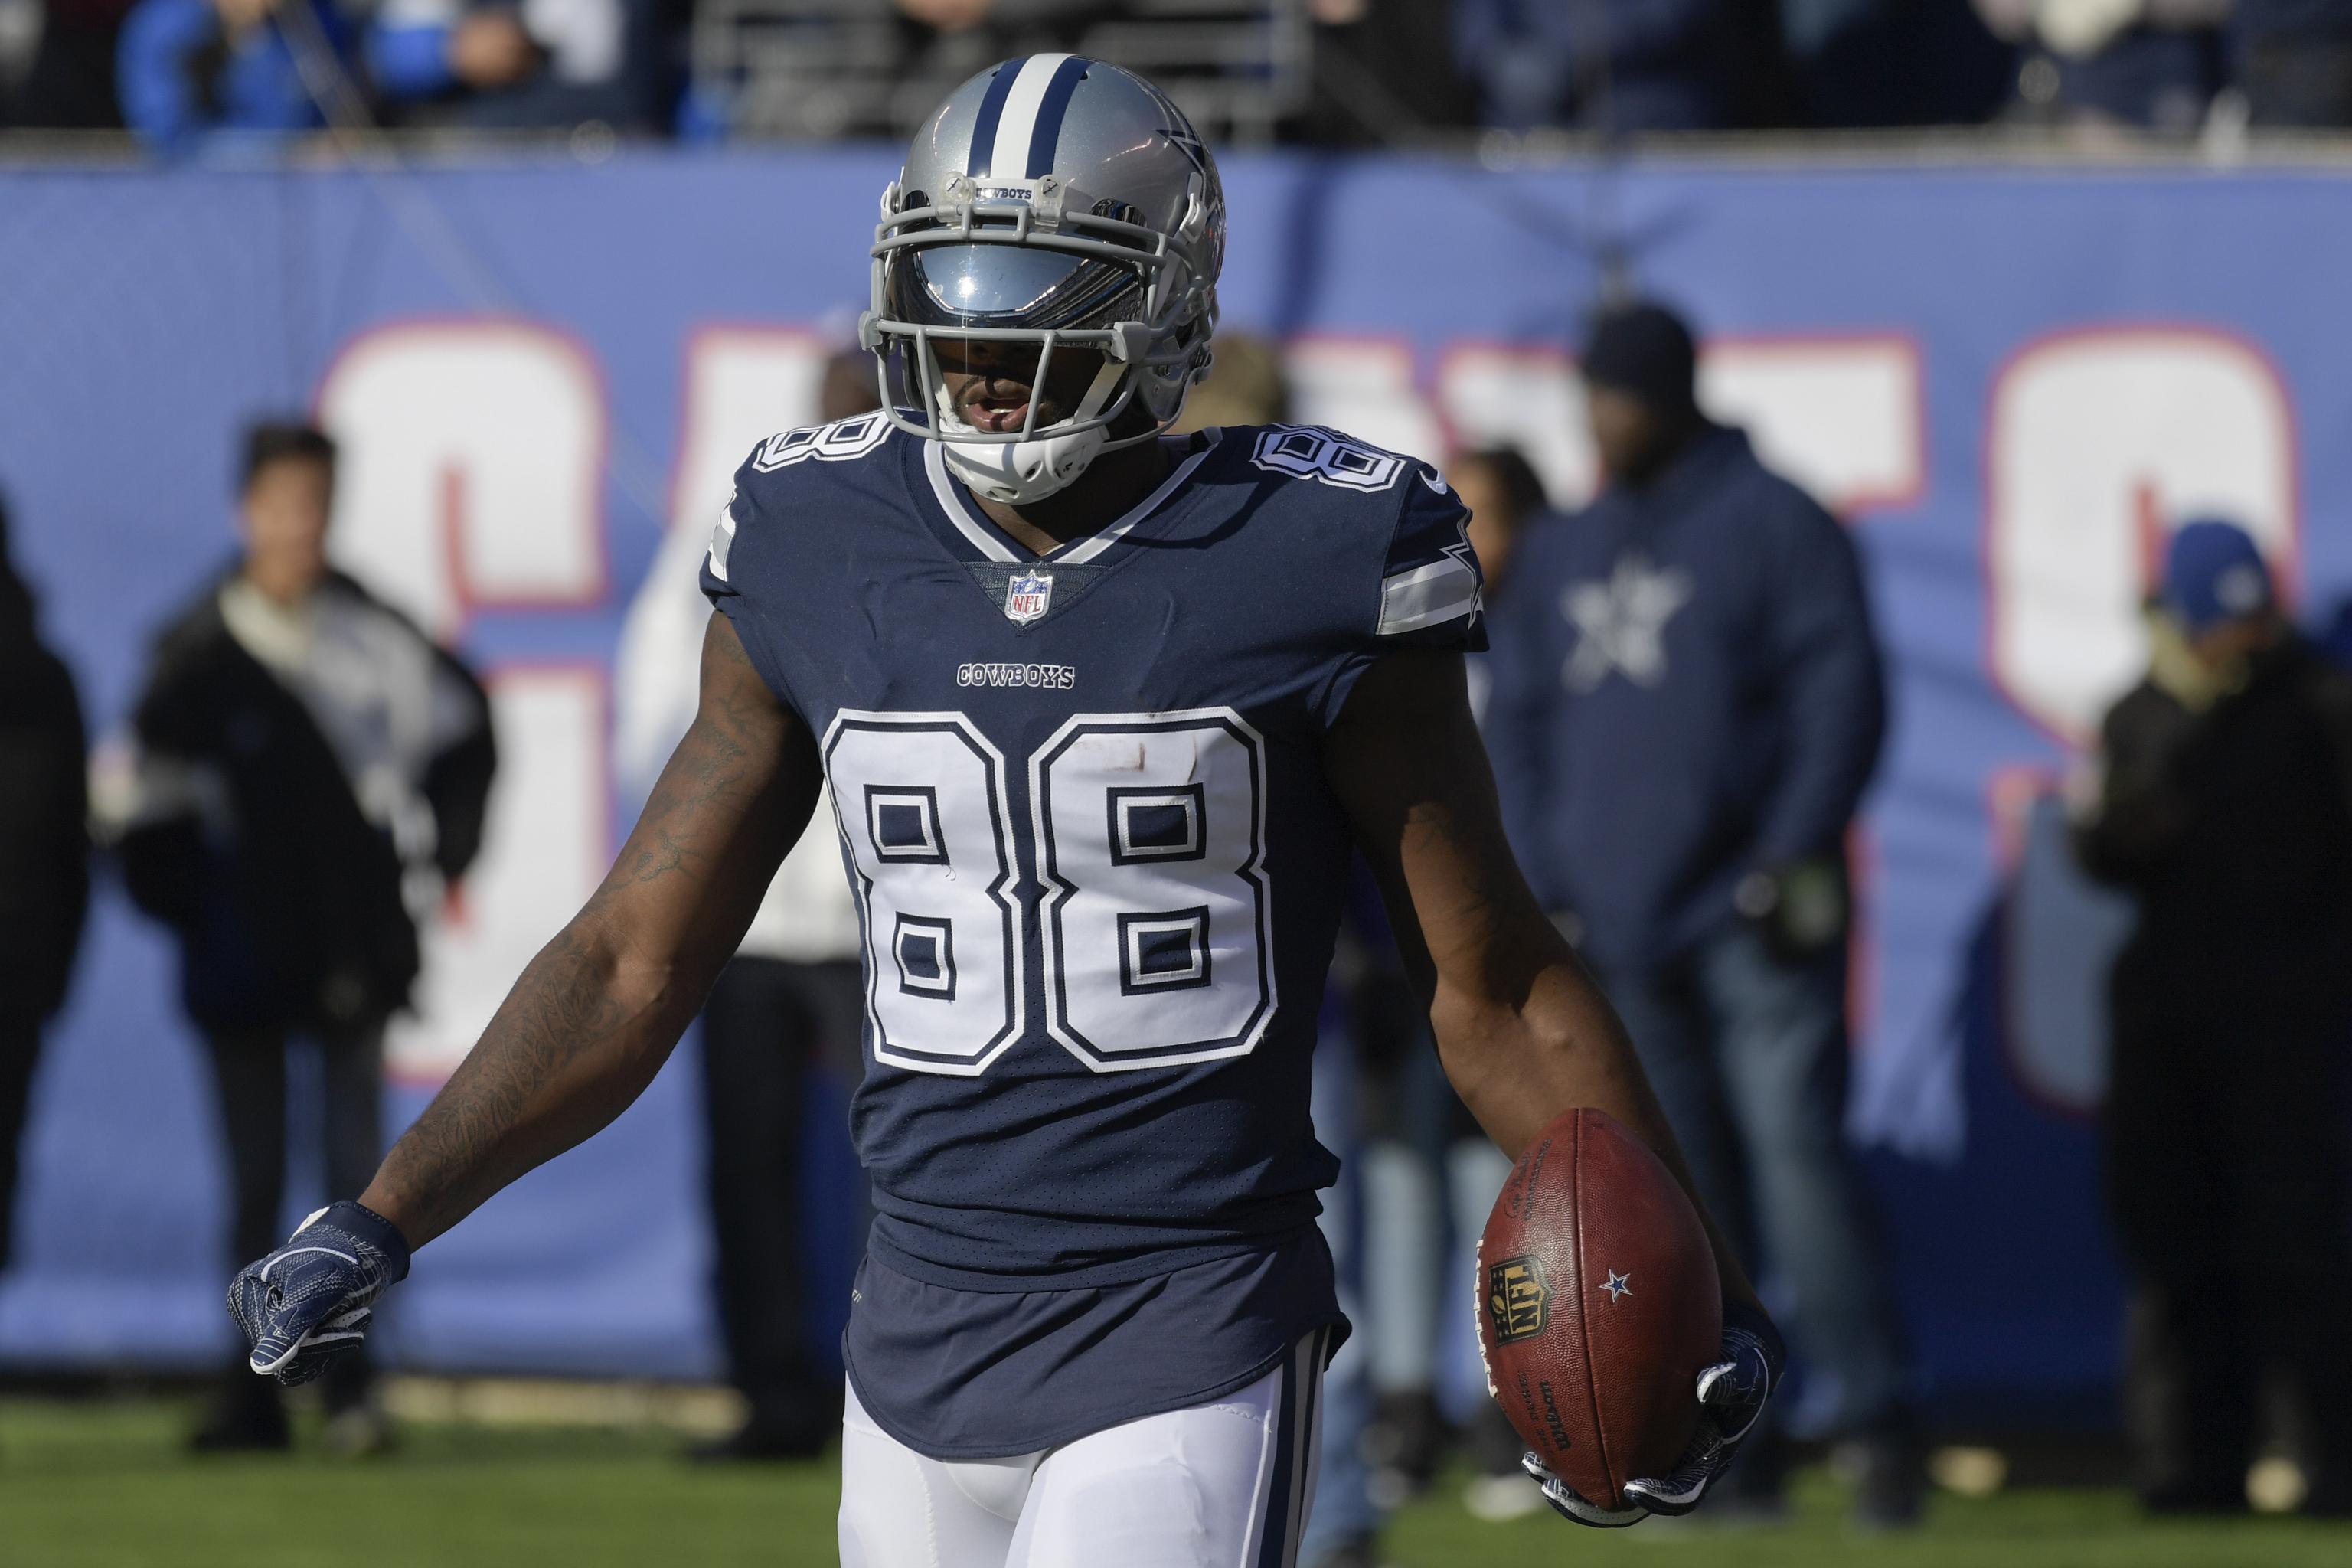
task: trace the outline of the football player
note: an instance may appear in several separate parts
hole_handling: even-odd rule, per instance
[[[846,1331],[841,1553],[866,1568],[1290,1563],[1311,1493],[1320,1371],[1346,1330],[1315,1215],[1337,1165],[1308,1125],[1308,1059],[1350,851],[1374,867],[1453,1081],[1489,1134],[1513,1157],[1565,1108],[1599,1106],[1683,1167],[1618,1023],[1515,868],[1465,692],[1463,652],[1483,647],[1480,582],[1459,500],[1433,468],[1316,426],[1168,432],[1209,362],[1225,218],[1214,162],[1166,95],[1122,68],[1047,54],[1007,61],[962,86],[926,121],[882,205],[863,338],[913,404],[763,441],[740,468],[702,574],[711,600],[699,709],[604,885],[526,970],[477,1046],[358,1198],[323,1210],[231,1289],[257,1372],[299,1382],[364,1332],[373,1300],[426,1244],[507,1184],[607,1124],[660,1068],[828,783],[864,932],[866,1068],[851,1119],[877,1208]],[[1770,1391],[1779,1345],[1736,1261],[1717,1245],[1729,1328],[1724,1362],[1700,1380],[1701,1433],[1685,1464],[1605,1511],[1535,1468],[1556,1507],[1594,1524],[1694,1507]]]

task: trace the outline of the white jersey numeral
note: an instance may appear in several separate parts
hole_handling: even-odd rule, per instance
[[[1024,1024],[1024,959],[1003,757],[960,713],[890,714],[844,710],[828,731],[824,755],[837,820],[848,852],[866,945],[867,1002],[877,1060],[917,1070],[976,1076],[1020,1036]]]
[[[1391,488],[1403,472],[1409,460],[1320,426],[1269,426],[1259,435],[1251,459],[1257,468],[1350,489],[1374,492]]]
[[[1097,1071],[1192,1062],[1245,1054],[1255,1046],[1273,1013],[1269,894],[1263,871],[1265,805],[1263,744],[1257,733],[1229,708],[1151,715],[1079,715],[1069,720],[1030,760],[1031,790],[1042,904],[1048,1030]]]
[[[1042,941],[1047,1033],[1094,1071],[1185,1064],[1246,1054],[1261,1040],[1276,1004],[1265,860],[1265,773],[1263,738],[1230,708],[1166,713],[1075,715],[1028,760],[1036,880]],[[827,734],[824,758],[865,930],[868,1006],[877,1060],[913,1070],[976,1076],[1023,1034],[1028,925],[1015,892],[1022,868],[1007,803],[1004,759],[962,714],[842,711]]]

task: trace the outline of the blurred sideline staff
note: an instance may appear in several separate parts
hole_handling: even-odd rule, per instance
[[[35,599],[8,560],[6,509],[0,504],[0,1271],[7,1268],[11,1254],[11,1217],[21,1138],[43,1025],[62,1005],[82,931],[88,899],[84,723],[75,686],[66,667],[38,638]]]
[[[813,1355],[806,1316],[809,1223],[803,1182],[810,1072],[823,1069],[853,1085],[862,1074],[864,1003],[858,925],[827,797],[819,800],[811,826],[778,870],[738,952],[712,987],[701,1016],[707,1190],[714,1243],[717,1303],[731,1381],[747,1401],[747,1420],[739,1430],[694,1451],[702,1459],[813,1458],[839,1432],[844,1385]],[[625,625],[617,659],[621,682],[620,747],[625,770],[649,782],[688,725],[697,701],[698,660],[710,610],[698,576],[709,535],[700,526],[674,527]],[[829,361],[819,391],[819,419],[827,424],[878,406],[873,356],[852,349]],[[863,1237],[866,1215],[851,1215],[852,1234]]]
[[[337,1192],[366,1181],[383,1151],[380,1102],[384,1025],[406,1002],[419,966],[418,920],[475,858],[496,759],[486,696],[476,678],[406,618],[328,564],[325,551],[335,468],[333,443],[308,425],[259,424],[247,437],[238,512],[243,554],[157,638],[134,719],[138,781],[120,844],[126,882],[139,907],[171,928],[181,944],[184,1005],[205,1037],[217,1081],[235,1195],[229,1253],[243,1257],[278,1245],[286,1185],[289,1036],[314,1039],[322,1062],[326,1181]],[[239,1355],[196,1442],[205,1447],[278,1447],[289,1440],[277,1384],[250,1374]],[[362,1449],[383,1439],[363,1357],[328,1381],[331,1441]]]
[[[1886,1527],[1916,1519],[1921,1485],[1899,1334],[1863,1195],[1843,1140],[1849,1057],[1844,1009],[1849,914],[1844,838],[1879,753],[1885,718],[1882,671],[1855,549],[1834,518],[1758,460],[1744,433],[1709,422],[1696,404],[1696,344],[1683,321],[1656,304],[1604,313],[1580,356],[1590,425],[1608,484],[1584,512],[1532,528],[1516,553],[1508,598],[1492,618],[1494,688],[1485,725],[1508,823],[1533,885],[1572,930],[1629,1031],[1707,1203],[1743,1258],[1791,1289],[1801,1365],[1833,1390],[1828,1429],[1854,1447],[1863,1521]],[[1757,1446],[1725,1488],[1764,1511],[1780,1506],[1775,1447]]]
[[[2183,526],[2169,543],[2149,672],[2104,718],[2097,788],[2076,828],[2077,855],[2089,873],[2132,893],[2140,917],[2110,976],[2112,1067],[2105,1121],[2108,1198],[2134,1287],[2128,1333],[2127,1414],[2143,1501],[2156,1511],[2243,1511],[2265,1371],[2285,1373],[2299,1419],[2310,1511],[2352,1514],[2352,1342],[2341,1321],[2352,1289],[2346,1086],[2352,1014],[2352,687],[2279,614],[2269,572],[2251,538],[2234,524],[2210,519]]]

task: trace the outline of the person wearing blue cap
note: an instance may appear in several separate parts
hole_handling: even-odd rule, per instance
[[[2151,609],[2149,671],[2105,717],[2095,793],[2075,830],[2076,852],[2086,871],[2133,896],[2139,919],[2110,976],[2111,1081],[2103,1126],[2109,1205],[2131,1281],[2126,1406],[2143,1504],[2158,1512],[2243,1512],[2265,1373],[2281,1372],[2299,1407],[2307,1512],[2352,1514],[2352,1342],[2337,1321],[2352,1289],[2352,1159],[2344,1092],[2352,1021],[2352,682],[2321,658],[2282,613],[2273,574],[2249,533],[2233,522],[2206,518],[2174,532]]]

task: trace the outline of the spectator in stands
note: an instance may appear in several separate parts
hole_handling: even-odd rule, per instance
[[[2221,24],[2232,0],[1976,0],[1978,10],[1993,34],[2021,46],[2012,117],[2047,123],[2118,125],[2170,133],[2187,133],[2200,127],[2222,78]]]
[[[208,133],[222,132],[289,132],[313,129],[325,122],[298,62],[308,56],[348,68],[352,31],[332,0],[139,0],[121,30],[117,81],[122,113],[130,126],[153,145],[184,150]]]
[[[1719,0],[1458,0],[1454,6],[1456,58],[1480,100],[1482,122],[1496,129],[1525,131],[1548,127],[1622,132],[1696,131],[1727,128],[1742,122],[1747,79],[1757,58],[1769,58],[1773,40],[1750,27],[1749,9]]]
[[[2339,1305],[2352,1297],[2352,1167],[2345,1093],[2352,1041],[2352,688],[2280,615],[2269,571],[2251,537],[2233,524],[2210,519],[2181,527],[2168,545],[2148,672],[2104,718],[2097,787],[2075,832],[2085,869],[2135,896],[2139,919],[2110,976],[2111,1079],[2105,1121],[2109,1202],[2132,1279],[2127,1422],[2137,1452],[2140,1498],[2154,1511],[2243,1511],[2266,1370],[2284,1372],[2300,1417],[2310,1511],[2352,1514],[2352,1349]]]
[[[528,5],[456,0],[384,0],[367,35],[364,51],[371,80],[394,117],[411,123],[452,123],[481,128],[561,126],[599,121],[622,128],[645,128],[655,121],[650,79],[657,65],[652,33],[655,0],[535,0]]]
[[[1453,67],[1453,18],[1447,6],[1421,0],[1309,0],[1307,8],[1312,26],[1308,104],[1298,129],[1305,141],[1326,145],[1412,144],[1474,122],[1469,88]]]
[[[2319,128],[2352,126],[2352,0],[2233,0],[2228,26],[2232,82],[2244,97],[2252,123],[2258,126]]]
[[[1837,1393],[1832,1429],[1856,1446],[1863,1519],[1887,1526],[1915,1518],[1920,1485],[1892,1304],[1842,1133],[1847,1066],[1845,836],[1878,754],[1885,717],[1880,664],[1855,550],[1833,518],[1758,460],[1743,433],[1711,423],[1696,405],[1693,338],[1680,320],[1654,304],[1603,314],[1581,354],[1589,422],[1607,482],[1591,507],[1561,524],[1531,530],[1511,568],[1508,598],[1492,620],[1494,685],[1485,729],[1523,865],[1599,973],[1627,1026],[1707,1202],[1746,1259],[1790,1287],[1798,1348]],[[1750,1450],[1715,1503],[1775,1507],[1780,1479],[1769,1451]]]
[[[47,129],[95,130],[120,129],[124,123],[117,95],[116,66],[120,36],[133,0],[42,0],[38,40],[25,76],[0,122]]]
[[[1993,37],[1969,0],[1779,0],[1777,7],[1791,100],[1778,113],[1768,104],[1768,122],[1824,127],[1923,126],[1979,123],[1992,117],[2012,95],[2018,68],[2013,47]]]
[[[84,726],[74,683],[66,667],[38,638],[34,597],[7,559],[7,519],[0,507],[0,1272],[8,1268],[19,1144],[43,1026],[63,1004],[82,929],[88,894]]]
[[[406,1001],[420,962],[416,914],[467,869],[478,846],[495,755],[483,688],[404,617],[328,564],[325,547],[335,468],[334,445],[307,425],[258,424],[247,437],[239,510],[243,555],[161,634],[134,715],[139,784],[120,848],[130,893],[180,940],[184,1005],[206,1038],[219,1092],[236,1210],[225,1256],[255,1257],[282,1240],[287,1162],[289,1036],[310,1037],[322,1060],[326,1188],[345,1193],[365,1185],[383,1151],[379,1107],[384,1024]],[[276,1383],[251,1375],[239,1356],[195,1442],[207,1448],[282,1448],[289,1437]],[[326,1374],[330,1442],[355,1451],[379,1447],[388,1435],[362,1356]]]
[[[1043,23],[1057,23],[1096,15],[1110,15],[1121,8],[1116,0],[892,0],[905,19],[940,35],[974,34],[1016,30]]]
[[[892,0],[901,19],[899,79],[889,117],[891,131],[905,134],[951,87],[993,63],[1030,54],[1075,48],[1087,22],[1118,12],[1117,0]]]

